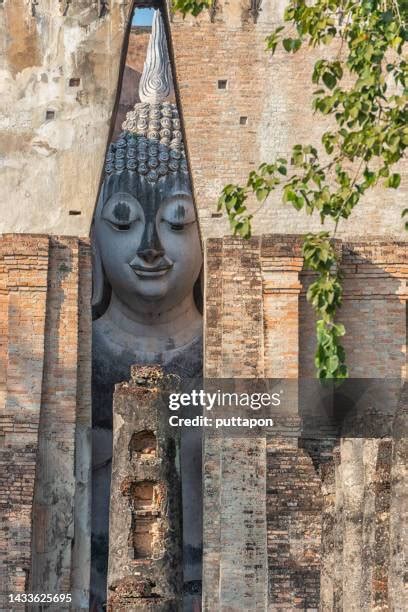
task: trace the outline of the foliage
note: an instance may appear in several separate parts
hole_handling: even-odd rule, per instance
[[[345,363],[345,352],[338,339],[345,334],[345,327],[341,324],[333,322],[337,309],[341,306],[342,296],[342,289],[335,250],[335,246],[330,242],[330,236],[328,232],[321,232],[317,234],[306,234],[303,246],[303,255],[307,267],[317,273],[317,279],[309,286],[306,297],[320,317],[316,323],[318,346],[315,358],[315,365],[319,378],[344,378],[347,374],[347,369]]]
[[[172,0],[172,6],[173,10],[181,12],[184,16],[189,13],[196,16],[202,12],[206,8],[210,8],[211,4],[211,0],[204,0],[200,1],[194,0]]]
[[[317,59],[310,79],[317,87],[313,95],[313,108],[316,113],[332,117],[333,126],[322,135],[320,150],[312,144],[295,144],[289,159],[279,158],[273,163],[264,163],[250,173],[245,186],[226,185],[219,200],[218,209],[226,211],[234,234],[247,238],[251,235],[251,214],[247,206],[247,198],[253,194],[261,205],[277,186],[281,185],[283,201],[296,209],[318,214],[323,225],[328,218],[334,222],[332,233],[326,232],[306,235],[303,250],[306,266],[317,273],[317,280],[309,287],[308,298],[317,313],[317,335],[318,345],[315,361],[318,377],[342,378],[347,376],[344,351],[338,339],[345,334],[344,326],[334,323],[337,311],[341,304],[342,288],[333,243],[339,222],[348,218],[365,193],[377,184],[394,189],[399,188],[401,177],[393,167],[405,155],[408,142],[408,61],[406,56],[408,0],[316,0],[312,3],[304,0],[290,0],[284,18],[287,25],[277,29],[266,38],[267,49],[273,54],[280,44],[287,53],[296,53],[305,45],[313,48],[331,45],[332,57]],[[401,214],[408,217],[408,208]]]

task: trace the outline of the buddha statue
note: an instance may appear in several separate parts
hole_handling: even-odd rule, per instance
[[[96,317],[93,323],[93,381],[92,385],[93,427],[92,596],[93,610],[102,609],[106,594],[106,588],[110,479],[112,448],[112,400],[115,383],[129,380],[131,365],[158,364],[183,378],[202,376],[202,317],[199,309],[200,277],[202,254],[177,106],[167,100],[172,90],[172,80],[164,28],[159,11],[156,10],[144,69],[139,88],[140,102],[128,113],[122,126],[123,132],[109,147],[106,158],[104,178],[95,212],[92,229],[93,267],[93,306]]]
[[[129,379],[131,364],[158,363],[181,375],[196,376],[201,368],[201,346],[202,318],[197,306],[194,288],[199,278],[202,262],[200,242],[185,160],[182,152],[180,139],[173,139],[174,148],[130,132],[124,134],[110,147],[105,178],[95,215],[93,231],[94,267],[94,306],[98,308],[107,303],[107,307],[93,325],[93,336],[95,375],[99,379],[97,393],[108,383]],[[150,114],[142,120],[148,122],[151,116],[166,117],[175,113],[174,105],[165,104],[141,107],[139,111]],[[110,425],[110,410],[103,402],[98,405],[96,417],[99,424]],[[160,120],[153,119],[154,126]]]

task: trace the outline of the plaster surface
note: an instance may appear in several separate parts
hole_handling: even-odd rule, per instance
[[[65,2],[6,0],[0,6],[1,63],[0,68],[0,147],[1,151],[0,166],[2,189],[8,196],[0,202],[0,232],[48,233],[66,235],[87,236],[96,200],[118,84],[119,70],[128,19],[133,3],[129,0],[110,0],[108,12],[101,11],[101,3],[93,0]]]

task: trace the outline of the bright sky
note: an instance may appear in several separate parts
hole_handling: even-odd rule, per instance
[[[133,26],[150,26],[152,23],[154,9],[146,8],[139,9],[136,8],[133,18],[132,23]]]

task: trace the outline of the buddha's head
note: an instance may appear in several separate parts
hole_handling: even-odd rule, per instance
[[[177,108],[175,104],[160,100],[165,88],[167,96],[171,78],[168,61],[163,50],[163,26],[158,12],[153,25],[152,37],[141,85],[140,96],[143,102],[135,105],[134,110],[127,114],[120,137],[110,145],[106,160],[105,175],[94,219],[93,230],[94,272],[94,305],[102,304],[108,288],[130,309],[141,313],[148,312],[154,305],[165,311],[175,306],[191,293],[199,276],[202,264],[201,248]],[[158,53],[162,66],[160,70],[161,80],[152,78],[152,65],[156,71],[160,63],[157,59]],[[155,62],[151,61],[155,52]]]

